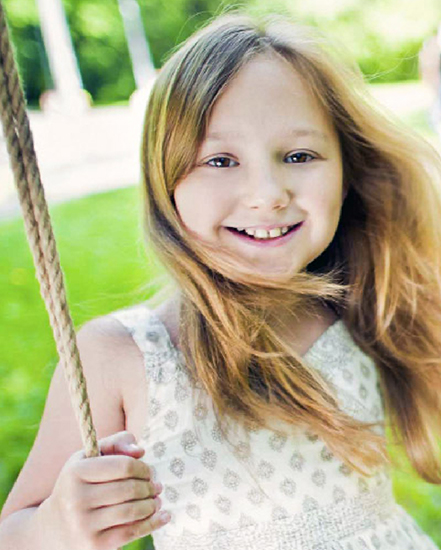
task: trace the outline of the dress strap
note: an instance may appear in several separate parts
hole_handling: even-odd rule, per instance
[[[139,304],[110,313],[110,315],[120,321],[125,327],[131,335],[141,352],[144,358],[147,377],[157,383],[166,383],[171,381],[176,375],[180,361],[180,355],[172,343],[166,328],[157,315],[143,303]]]

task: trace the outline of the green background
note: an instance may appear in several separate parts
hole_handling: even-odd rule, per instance
[[[57,361],[56,351],[44,306],[39,291],[21,219],[0,221],[0,333],[3,337],[0,352],[0,446],[2,450],[0,464],[0,507],[4,501],[29,452],[36,434],[50,380]],[[162,272],[142,240],[139,193],[136,186],[81,199],[53,207],[51,211],[61,261],[66,278],[71,313],[77,328],[90,319],[149,297],[158,287],[148,282]],[[424,40],[433,33],[441,16],[441,3],[437,0],[414,1],[392,0],[339,0],[279,1],[271,2],[272,11],[290,11],[303,21],[316,25],[348,47],[370,82],[387,82],[398,90],[402,81],[413,81],[418,75],[417,54]],[[97,105],[127,101],[135,86],[116,0],[65,0],[64,3],[85,87]],[[200,0],[151,0],[139,2],[156,67],[160,67],[167,53],[196,29],[205,19],[229,6],[228,2]],[[6,0],[5,4],[14,39],[27,96],[31,105],[37,105],[39,94],[52,85],[38,24],[38,13],[33,0]],[[441,546],[441,488],[425,483],[403,470],[394,472],[394,487],[398,501],[415,517],[422,528]],[[415,112],[405,121],[432,139],[425,112]],[[265,11],[271,3],[256,0],[245,5]],[[144,540],[127,546],[132,550],[142,547]]]
[[[234,6],[244,6],[252,11],[290,13],[299,20],[319,27],[329,36],[345,45],[358,62],[364,73],[375,82],[391,82],[417,78],[417,54],[423,41],[435,31],[441,18],[441,2],[437,0],[309,0],[251,0],[244,2],[209,0],[139,0],[143,22],[155,65],[159,69],[170,49],[186,38],[208,18]],[[99,104],[126,100],[134,90],[135,85],[117,0],[63,0],[84,84],[95,102]],[[18,59],[24,78],[28,101],[36,105],[40,93],[52,85],[39,25],[38,11],[34,0],[3,0],[18,51]]]

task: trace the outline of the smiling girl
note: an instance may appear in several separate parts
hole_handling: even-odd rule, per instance
[[[304,268],[330,244],[337,228],[343,197],[343,171],[339,140],[330,118],[302,80],[289,64],[274,53],[269,52],[249,61],[214,105],[207,133],[198,152],[196,164],[192,170],[176,187],[174,198],[178,213],[187,230],[204,239],[238,254],[254,271],[270,276],[280,274],[287,278]]]
[[[432,483],[441,483],[441,468],[437,444],[441,423],[441,297],[440,158],[431,146],[374,107],[355,68],[346,68],[317,33],[281,18],[256,19],[236,12],[219,18],[187,40],[165,63],[151,93],[146,115],[142,153],[147,236],[176,283],[176,292],[156,309],[143,303],[90,322],[80,330],[79,340],[102,456],[85,460],[59,366],[54,376],[37,439],[4,508],[0,528],[1,548],[109,550],[152,532],[156,549],[228,550],[329,550],[396,549],[433,550],[437,547],[393,498],[385,433],[390,428],[390,445],[401,445],[419,476]],[[162,503],[169,514],[162,522],[158,510]]]

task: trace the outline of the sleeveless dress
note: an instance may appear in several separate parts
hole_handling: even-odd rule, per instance
[[[152,533],[155,550],[437,550],[437,546],[394,499],[390,477],[385,467],[369,477],[361,475],[334,456],[319,437],[303,429],[288,433],[283,423],[271,423],[271,429],[242,429],[234,439],[235,447],[226,444],[207,394],[197,384],[192,384],[185,367],[183,355],[172,343],[165,326],[144,303],[110,313],[125,326],[143,354],[147,381],[149,410],[140,444],[146,450],[143,459],[151,468],[153,479],[163,484],[162,508],[171,514],[170,522]],[[375,363],[355,344],[341,318],[326,330],[303,357],[306,362],[321,373],[336,389],[340,407],[360,421],[384,421],[384,412]],[[373,428],[381,433],[384,427]]]

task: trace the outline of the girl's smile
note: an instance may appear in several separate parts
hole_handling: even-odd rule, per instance
[[[216,246],[216,255],[232,255],[251,272],[265,276],[289,277],[304,268],[327,248],[333,238],[338,225],[342,202],[343,185],[342,164],[339,140],[329,117],[298,73],[284,60],[274,55],[261,54],[246,63],[214,104],[203,141],[200,146],[195,163],[189,174],[178,182],[174,192],[175,204],[182,223],[195,238]]]
[[[239,230],[243,228],[226,228],[231,234],[240,239],[249,245],[261,247],[271,246],[280,246],[286,243],[302,226],[304,222],[302,222],[292,225],[287,225],[270,228],[245,229]]]

